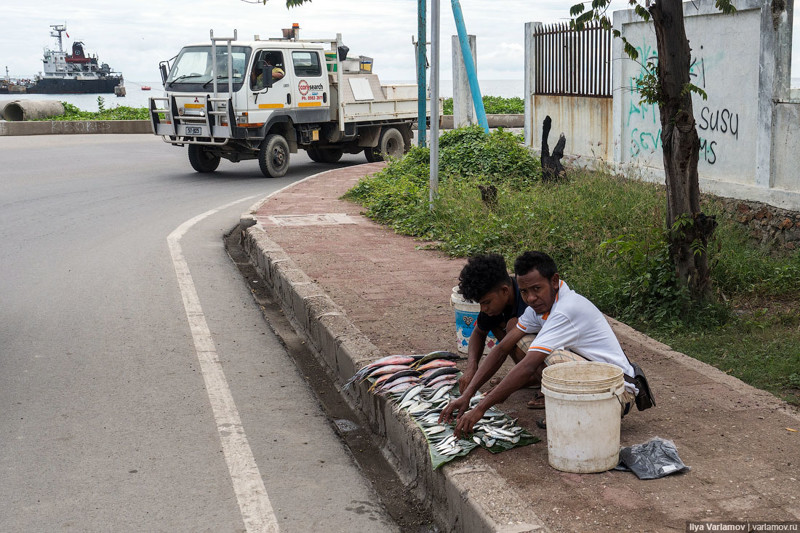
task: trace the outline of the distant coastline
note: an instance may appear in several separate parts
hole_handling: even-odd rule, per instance
[[[87,94],[79,95],[71,94],[57,95],[29,94],[0,94],[0,100],[29,99],[53,99],[67,102],[85,111],[98,111],[98,96],[102,97],[106,108],[119,106],[136,107],[148,107],[150,96],[163,96],[163,91],[161,81],[125,81],[127,93],[125,97],[117,97],[112,94]],[[524,80],[480,80],[481,93],[485,96],[495,96],[507,98],[518,97],[522,98],[524,93]],[[440,80],[440,98],[452,98],[452,80]],[[381,80],[385,84],[414,84],[417,82],[410,80]],[[791,78],[791,88],[800,88],[800,78]],[[143,85],[153,88],[148,91],[141,91]]]

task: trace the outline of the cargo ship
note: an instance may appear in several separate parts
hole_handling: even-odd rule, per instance
[[[115,93],[115,88],[124,84],[122,73],[113,71],[106,63],[100,63],[96,56],[90,56],[86,53],[83,41],[74,41],[72,45],[72,53],[68,54],[63,48],[62,33],[66,33],[66,25],[51,25],[51,36],[57,40],[58,50],[45,49],[43,60],[44,70],[27,89],[27,93],[55,94]]]

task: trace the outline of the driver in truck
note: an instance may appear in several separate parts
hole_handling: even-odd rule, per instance
[[[260,67],[262,68],[253,68],[251,75],[251,89],[254,91],[259,91],[265,88],[264,72],[271,70],[273,82],[282,79],[286,73],[281,68],[273,65],[271,60],[268,56],[264,56],[263,61],[265,64]]]

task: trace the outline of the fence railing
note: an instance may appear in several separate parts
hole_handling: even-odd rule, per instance
[[[608,97],[612,97],[612,71],[611,67],[612,49],[612,30],[603,28],[595,21],[585,25],[584,30],[571,30],[568,23],[561,23],[535,28],[533,32],[534,86],[534,95],[566,95]]]

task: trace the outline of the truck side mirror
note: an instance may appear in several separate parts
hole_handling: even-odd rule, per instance
[[[168,75],[166,62],[162,62],[159,64],[159,68],[162,80],[162,85],[166,86],[166,82]]]
[[[273,86],[272,67],[269,66],[266,61],[263,60],[258,62],[257,68],[259,73],[262,77],[263,83],[263,88],[270,88]]]
[[[342,45],[338,47],[338,55],[339,61],[343,61],[347,59],[347,55],[349,51],[349,47],[345,46],[346,45]]]

